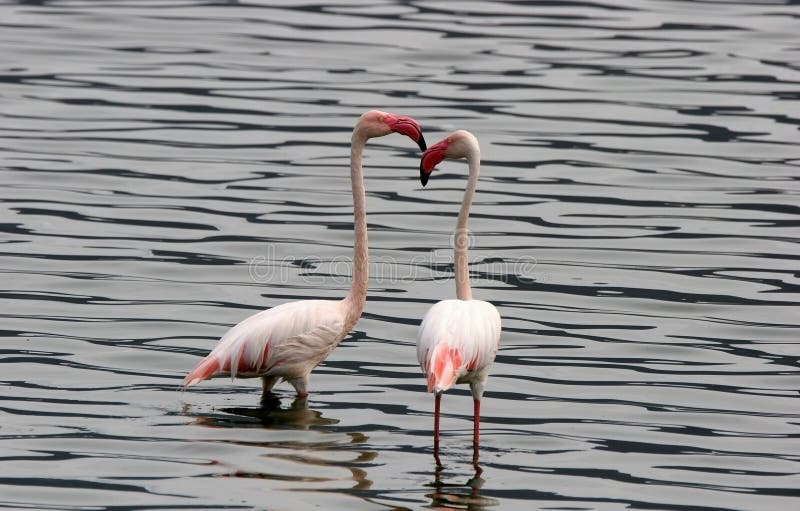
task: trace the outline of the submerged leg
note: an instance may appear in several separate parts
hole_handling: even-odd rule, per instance
[[[440,410],[441,392],[436,392],[435,395],[434,426],[434,457],[437,467],[441,467],[441,462],[439,456],[440,415]]]
[[[287,380],[295,389],[297,393],[297,398],[306,398],[308,395],[307,388],[308,380],[308,376],[304,376],[296,378]]]
[[[273,410],[280,409],[280,404],[281,402],[278,396],[271,392],[267,392],[262,394],[260,402],[262,412]]]
[[[261,408],[265,410],[270,409],[275,409],[280,407],[280,400],[272,391],[272,389],[279,379],[278,377],[266,376],[262,376],[262,387],[263,391],[261,397]]]
[[[271,393],[272,389],[279,379],[279,377],[273,376],[262,376],[262,384],[263,394]]]

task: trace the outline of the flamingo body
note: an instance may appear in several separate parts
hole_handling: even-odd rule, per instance
[[[489,371],[498,349],[501,332],[501,318],[496,308],[488,302],[472,299],[469,272],[468,253],[468,218],[480,171],[480,149],[477,139],[467,131],[459,129],[424,151],[420,164],[420,180],[424,187],[437,164],[445,159],[467,159],[469,175],[454,234],[454,260],[456,293],[457,299],[437,302],[426,314],[421,325],[417,345],[418,360],[426,376],[428,392],[433,392],[435,397],[434,416],[434,458],[439,466],[439,427],[441,394],[456,384],[469,383],[473,399],[473,462],[478,472],[480,405]]]
[[[309,373],[329,355],[347,333],[345,327],[347,315],[343,302],[326,300],[302,300],[283,304],[250,316],[229,330],[221,339],[213,351],[185,377],[184,386],[191,386],[204,379],[217,376],[227,376],[243,378],[264,377],[266,385],[283,379],[295,385],[301,384],[305,387]]]
[[[456,384],[468,383],[475,395],[478,391],[482,395],[487,376],[498,349],[501,330],[501,320],[498,311],[491,303],[480,300],[465,300],[452,299],[440,301],[430,308],[421,324],[417,346],[417,358],[427,378],[427,391],[438,393],[448,390]]]

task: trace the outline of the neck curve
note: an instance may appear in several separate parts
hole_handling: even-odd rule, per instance
[[[363,179],[362,162],[363,152],[367,139],[359,131],[357,126],[354,130],[351,140],[350,170],[353,201],[354,231],[353,266],[352,284],[348,294],[343,301],[346,308],[345,332],[351,330],[360,317],[366,300],[368,285],[368,244],[365,189]]]
[[[470,241],[468,226],[468,219],[473,197],[477,187],[480,169],[480,150],[477,144],[470,143],[468,153],[466,157],[469,169],[469,176],[457,222],[454,239],[454,248],[456,291],[457,298],[461,300],[472,300],[469,272],[468,249]]]

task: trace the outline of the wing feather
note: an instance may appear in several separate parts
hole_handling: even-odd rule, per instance
[[[302,376],[325,359],[346,334],[344,330],[345,316],[341,302],[325,300],[306,300],[286,303],[250,316],[230,329],[206,358],[184,379],[184,385],[188,386],[209,377],[229,374],[233,377],[251,377],[274,375],[289,378]]]
[[[479,300],[444,300],[431,307],[422,322],[417,347],[418,360],[429,381],[429,390],[441,391],[451,387],[456,383],[469,382],[474,378],[484,378],[495,357],[499,344],[501,325],[499,313],[492,304]]]

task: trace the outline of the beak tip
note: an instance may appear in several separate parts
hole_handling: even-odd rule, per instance
[[[421,168],[420,171],[420,181],[423,187],[425,187],[426,186],[429,179],[429,174],[425,173]]]
[[[417,142],[420,149],[423,152],[427,150],[427,145],[425,141],[424,137],[421,132],[419,138]]]

